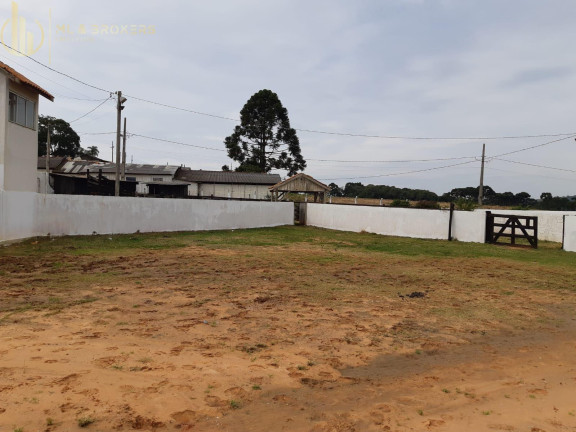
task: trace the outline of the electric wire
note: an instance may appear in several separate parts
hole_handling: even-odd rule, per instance
[[[330,135],[367,138],[414,140],[492,140],[515,139],[551,137],[566,137],[559,140],[566,139],[570,137],[576,136],[576,132],[549,134],[525,135],[503,136],[467,137],[433,137],[411,136],[379,135],[362,134],[358,133],[334,132],[301,128],[293,128],[298,131],[310,133]],[[75,77],[55,69],[12,47],[0,40],[0,44],[13,51],[56,73],[66,77],[81,84],[100,91],[110,94],[116,93],[98,86],[88,83]],[[239,122],[239,119],[232,118],[203,112],[187,108],[179,107],[126,94],[125,96],[140,101],[164,107],[192,113],[199,115],[231,121]],[[501,155],[512,154],[512,152]]]
[[[100,104],[99,104],[94,108],[81,116],[67,123],[72,123],[77,121],[87,116],[98,109],[100,107],[110,100],[111,100],[111,98],[107,98],[107,99],[102,100]]]
[[[335,178],[325,178],[320,180],[324,181],[345,180],[350,180],[371,178],[388,177],[404,175],[431,171],[443,169],[458,166],[473,163],[478,161],[474,160],[473,161],[469,161],[437,167],[430,168],[410,171],[395,173],[384,174],[367,176],[349,177]]]
[[[492,159],[509,163],[522,165],[534,167],[560,171],[567,172],[576,173],[576,170],[572,170],[568,169],[553,167],[540,165],[528,163],[516,161],[500,158],[492,158]]]
[[[1,40],[0,39],[0,44],[13,51],[19,54],[52,71],[75,81],[79,83],[97,90],[105,92],[110,94],[115,93],[110,91],[94,85],[90,84],[72,76],[63,72],[57,70],[45,64],[22,52],[8,45]]]

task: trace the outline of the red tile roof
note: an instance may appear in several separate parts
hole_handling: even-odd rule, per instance
[[[32,81],[23,75],[4,63],[0,61],[0,69],[3,69],[19,81],[33,88],[39,92],[43,96],[51,101],[54,101],[54,96]]]

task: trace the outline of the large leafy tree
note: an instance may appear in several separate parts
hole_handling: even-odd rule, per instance
[[[48,125],[50,125],[50,136],[52,151],[51,155],[56,156],[66,156],[75,157],[81,155],[85,152],[80,145],[80,138],[77,133],[73,130],[69,123],[64,120],[53,117],[40,115],[38,129],[38,155],[42,156],[46,154],[46,148]]]
[[[241,122],[234,130],[233,134],[227,137],[224,142],[228,151],[228,157],[240,163],[236,171],[267,172],[273,169],[287,169],[289,176],[305,169],[306,163],[301,154],[299,140],[294,129],[290,127],[288,112],[283,106],[276,93],[265,89],[257,92],[249,99],[240,112]]]

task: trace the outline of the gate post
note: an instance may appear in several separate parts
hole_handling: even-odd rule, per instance
[[[491,213],[491,211],[486,211],[486,222],[485,239],[485,243],[492,243],[493,235],[493,217]]]

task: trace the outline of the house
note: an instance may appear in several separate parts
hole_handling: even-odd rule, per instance
[[[181,167],[172,165],[133,164],[128,162],[125,167],[125,176],[127,182],[138,182],[136,190],[138,194],[145,195],[149,193],[147,183],[168,183],[172,181],[176,172]],[[103,177],[109,180],[115,180],[116,172],[116,164],[107,162],[103,163],[84,160],[71,160],[62,165],[57,171],[61,174],[80,176],[85,176],[88,172],[92,175],[97,175],[101,172]]]
[[[281,181],[280,175],[276,174],[218,171],[192,170],[186,167],[180,167],[176,173],[174,179],[191,183],[188,187],[188,195],[198,197],[232,198],[233,199],[252,199],[261,200],[270,199],[269,187]]]
[[[38,183],[36,174],[38,139],[38,107],[40,95],[53,102],[54,96],[15,70],[4,63],[0,61],[0,98],[3,102],[0,106],[0,190],[30,192],[38,192]]]

